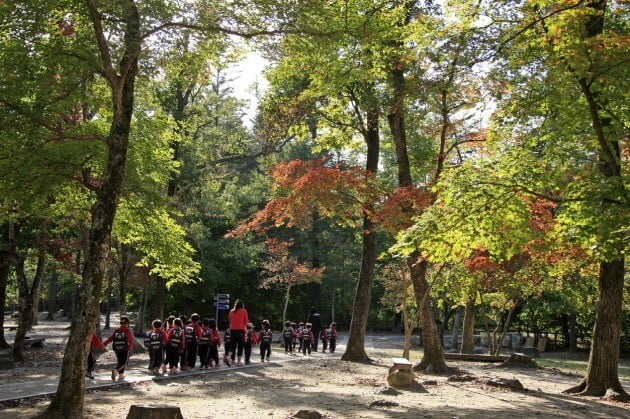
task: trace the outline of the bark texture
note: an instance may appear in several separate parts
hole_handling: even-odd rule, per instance
[[[376,258],[376,239],[369,209],[364,212],[362,239],[362,258],[359,278],[356,289],[352,312],[352,316],[346,349],[341,360],[362,362],[369,360],[365,348],[365,336],[369,311]],[[370,108],[366,113],[366,127],[363,133],[367,147],[367,153],[366,170],[373,174],[377,172],[379,155],[380,137],[378,125],[379,115],[377,108]]]
[[[475,308],[475,301],[476,293],[473,292],[472,295],[469,295],[466,301],[464,317],[463,329],[462,338],[462,344],[460,352],[462,354],[470,354],[474,353],[474,330]]]
[[[85,386],[86,361],[92,335],[99,319],[99,300],[109,252],[112,227],[122,187],[126,165],[131,123],[134,106],[134,89],[138,66],[138,59],[141,47],[140,19],[135,3],[131,0],[125,0],[121,2],[124,12],[124,45],[118,71],[114,67],[111,51],[107,42],[106,33],[102,25],[102,16],[94,0],[86,0],[86,4],[92,23],[103,66],[103,74],[106,79],[112,94],[113,114],[109,134],[107,138],[107,159],[102,177],[91,212],[92,217],[89,233],[89,252],[85,259],[77,313],[72,323],[70,336],[65,350],[59,384],[51,403],[42,416],[46,418],[56,417],[71,418],[83,417]]]

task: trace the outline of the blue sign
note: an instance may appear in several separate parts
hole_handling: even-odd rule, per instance
[[[229,309],[229,305],[223,304],[218,304],[218,309],[227,310]]]

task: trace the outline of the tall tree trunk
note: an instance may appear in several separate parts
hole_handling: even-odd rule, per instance
[[[365,336],[368,316],[371,300],[371,294],[376,258],[376,239],[372,221],[370,208],[373,204],[369,202],[363,216],[362,242],[362,259],[352,312],[352,316],[346,349],[341,360],[352,361],[369,361],[365,348]],[[377,108],[369,108],[366,113],[367,126],[364,132],[367,150],[366,170],[373,175],[377,173],[379,154],[379,113]]]
[[[127,316],[126,303],[128,280],[128,276],[130,268],[130,255],[131,249],[129,245],[123,244],[119,246],[120,254],[120,264],[118,272],[119,286],[119,317]]]
[[[112,303],[113,285],[113,281],[114,273],[112,269],[107,270],[107,285],[106,292],[105,323],[104,327],[106,330],[110,330],[111,314]]]
[[[4,316],[6,301],[6,292],[10,271],[14,261],[15,255],[16,241],[18,232],[18,228],[14,222],[9,221],[0,226],[0,348],[10,348],[5,336],[4,329]]]
[[[608,389],[612,389],[628,400],[627,394],[621,386],[618,376],[618,367],[620,351],[621,320],[623,297],[624,259],[600,263],[598,284],[599,284],[596,308],[596,315],[590,351],[588,369],[582,382],[577,386],[567,389],[566,392],[592,396],[604,396]]]
[[[96,200],[91,210],[91,222],[89,238],[90,250],[84,265],[79,305],[78,315],[73,322],[63,361],[59,384],[51,403],[42,416],[46,418],[54,417],[79,418],[83,416],[85,389],[86,360],[89,350],[91,338],[99,318],[98,304],[107,263],[112,228],[124,178],[132,117],[134,105],[134,87],[138,66],[138,59],[141,48],[140,19],[135,3],[131,0],[122,0],[122,4],[125,16],[122,21],[125,28],[124,45],[119,72],[114,67],[102,22],[102,15],[93,0],[85,0],[90,14],[103,65],[103,73],[111,89],[113,106],[112,121],[107,141],[107,159],[101,182],[96,194]]]
[[[45,320],[54,320],[54,315],[56,311],[57,302],[57,298],[58,276],[57,265],[53,262],[48,293],[48,299],[47,306],[48,312]]]
[[[165,310],[166,280],[161,277],[157,277],[155,281],[155,293],[154,300],[155,318],[160,319],[165,319]]]
[[[577,352],[577,324],[576,313],[570,313],[568,320],[568,331],[569,333],[568,348],[570,352]]]
[[[462,314],[462,307],[458,306],[456,310],[454,319],[453,323],[452,334],[452,340],[451,349],[455,350],[459,349],[459,343],[458,345],[459,335],[459,331],[461,326]]]
[[[283,310],[282,322],[283,328],[286,321],[286,315],[290,296],[290,292],[292,287],[291,284],[287,284],[287,288],[285,294],[285,298]]]
[[[603,396],[609,388],[621,394],[619,399],[630,400],[630,396],[623,390],[618,377],[618,365],[620,349],[621,326],[624,289],[624,250],[623,237],[616,244],[616,256],[600,261],[598,280],[598,297],[596,307],[596,315],[587,371],[583,381],[578,385],[565,391],[570,393],[579,392],[583,395]],[[622,180],[622,172],[619,139],[622,135],[612,129],[611,117],[607,115],[598,96],[601,90],[605,92],[607,86],[603,86],[598,91],[594,84],[593,75],[581,77],[577,80],[580,90],[588,106],[592,126],[599,145],[600,172],[609,184],[617,189],[619,196],[625,197],[627,205],[628,193]],[[585,38],[594,38],[604,33],[604,20],[608,2],[604,0],[591,0],[586,3],[587,7],[592,9],[594,13],[588,17],[585,27]],[[613,204],[603,199],[601,206],[602,217],[607,217],[614,226],[616,231],[622,231],[627,227],[619,217],[607,215],[615,211],[608,211]]]
[[[466,300],[464,317],[464,321],[462,339],[462,344],[460,353],[465,354],[470,354],[474,353],[474,330],[475,310],[476,292],[475,290],[471,290]]]
[[[422,361],[413,368],[427,371],[442,372],[448,369],[445,362],[443,350],[438,338],[437,327],[431,305],[431,299],[429,295],[430,287],[426,279],[427,261],[420,257],[420,252],[416,251],[408,257],[407,263],[410,269],[411,279],[414,289],[414,293],[421,316],[422,333],[424,354]],[[405,64],[397,57],[392,63],[390,73],[392,81],[392,104],[388,117],[388,121],[394,145],[398,171],[398,187],[409,187],[413,185],[408,155],[405,121],[405,107],[406,85],[404,72]],[[410,0],[405,2],[406,16],[400,25],[406,25],[410,23],[412,16],[412,11],[417,1]],[[397,46],[402,45],[398,41]]]

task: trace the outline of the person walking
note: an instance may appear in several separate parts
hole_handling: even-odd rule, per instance
[[[311,331],[315,339],[311,343],[311,347],[313,352],[317,352],[318,341],[322,328],[321,317],[314,305],[310,308],[310,312],[307,318],[307,323],[311,323]]]
[[[235,301],[234,308],[229,313],[229,326],[231,337],[231,349],[229,355],[224,356],[223,362],[230,367],[230,358],[236,351],[237,359],[237,364],[238,366],[242,365],[242,360],[245,336],[247,323],[249,323],[248,313],[245,308],[244,303],[240,298]]]

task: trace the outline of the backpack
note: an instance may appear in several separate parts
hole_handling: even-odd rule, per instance
[[[154,331],[150,333],[149,341],[150,339],[150,348],[153,349],[163,349],[164,345],[162,336],[161,332],[158,332]]]
[[[261,336],[261,342],[267,343],[272,341],[272,334],[270,329],[266,329],[262,331]]]
[[[151,344],[150,339],[151,331],[149,331],[145,333],[145,337],[143,341],[143,343],[146,348],[150,348]]]
[[[175,349],[179,349],[181,346],[182,340],[182,336],[183,334],[181,329],[177,330],[174,330],[172,334],[168,344],[169,348]]]
[[[292,329],[289,327],[285,327],[284,330],[284,337],[287,338],[291,338],[293,333]]]
[[[231,340],[231,334],[230,329],[227,329],[224,335],[224,340],[225,344],[229,343]]]
[[[185,338],[187,343],[195,342],[197,339],[196,331],[194,326],[190,325],[189,325],[185,327]]]
[[[209,345],[211,340],[212,340],[212,330],[208,329],[202,329],[202,331],[201,338],[199,342],[199,346],[207,346]]]
[[[327,332],[327,336],[328,340],[333,340],[335,339],[335,335],[333,329],[328,329]]]
[[[125,351],[129,349],[128,342],[127,344],[126,334],[124,331],[120,330],[116,330],[114,333],[114,337],[112,345],[113,350],[116,351]]]
[[[303,332],[302,336],[303,342],[310,342],[311,338],[310,337],[310,330],[304,329]]]

